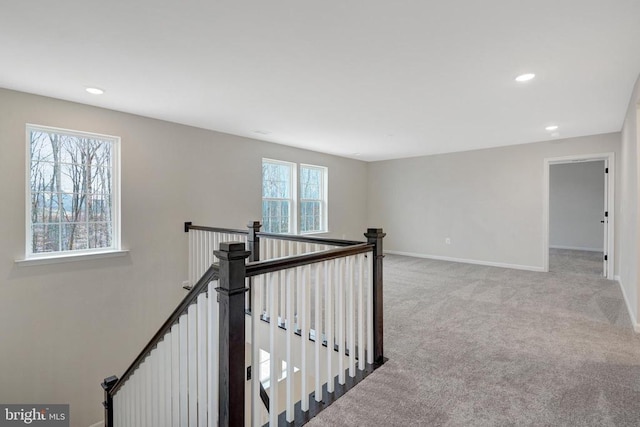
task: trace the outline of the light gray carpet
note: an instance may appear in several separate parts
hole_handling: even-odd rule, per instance
[[[558,249],[550,248],[549,265],[549,271],[554,272],[593,275],[603,275],[603,252],[580,251],[574,250]]]
[[[633,333],[619,285],[577,267],[583,260],[559,259],[552,253],[551,266],[566,266],[546,274],[389,255],[385,259],[385,353],[389,361],[308,424],[316,426],[640,426],[640,339]]]

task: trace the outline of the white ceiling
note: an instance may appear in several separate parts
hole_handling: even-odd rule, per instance
[[[34,93],[363,160],[378,160],[525,143],[553,139],[543,127],[558,123],[560,138],[619,131],[635,80],[640,72],[640,0],[438,0],[328,0],[318,1],[290,0],[0,0],[0,87]],[[520,85],[513,79],[522,72],[536,72],[537,79]],[[103,96],[92,96],[83,91],[87,85],[107,89]]]

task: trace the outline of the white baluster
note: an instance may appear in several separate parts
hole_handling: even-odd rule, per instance
[[[180,375],[179,380],[180,418],[179,426],[187,426],[189,421],[188,412],[188,374],[189,370],[188,361],[188,318],[187,314],[182,314],[179,321],[180,327],[180,355],[179,357],[180,367],[179,371]]]
[[[158,354],[157,349],[153,349],[148,359],[149,369],[149,395],[150,399],[148,407],[150,412],[149,414],[151,421],[152,425],[158,425],[158,402],[159,398],[158,393],[158,369],[157,364]]]
[[[213,251],[217,249],[214,245],[214,233],[208,231],[207,236],[207,250],[206,254],[207,264],[207,268],[212,264],[214,263],[214,258]]]
[[[137,377],[138,398],[139,397],[138,403],[139,407],[138,411],[139,413],[138,418],[139,416],[139,425],[142,426],[146,425],[145,395],[146,394],[145,389],[145,380],[144,369],[142,365],[138,368]]]
[[[200,277],[201,277],[203,273],[202,269],[203,261],[202,263],[203,258],[205,255],[203,250],[202,239],[202,238],[204,231],[197,231],[196,238],[198,254],[197,258],[197,262],[196,281],[194,281],[194,285]]]
[[[278,271],[278,285],[280,290],[279,309],[278,313],[283,322],[284,321],[285,313],[286,291],[284,272],[282,271]],[[287,248],[286,241],[280,240],[279,249],[279,257],[287,257]]]
[[[348,331],[347,335],[349,355],[349,376],[353,379],[355,376],[356,357],[355,338],[355,300],[354,293],[356,284],[355,281],[355,269],[354,256],[346,257],[347,265],[347,293]]]
[[[321,364],[320,357],[321,353],[322,341],[321,316],[321,303],[320,292],[322,284],[321,279],[321,270],[322,264],[314,264],[315,273],[314,294],[314,317],[315,339],[314,375],[315,383],[315,398],[316,402],[322,401],[322,381],[320,368]]]
[[[214,233],[213,234],[213,251],[215,251],[219,250],[220,240],[220,234],[216,232]],[[214,254],[213,256],[213,261],[214,263],[219,261],[217,257]]]
[[[269,329],[270,377],[269,423],[272,427],[278,425],[278,378],[278,374],[281,368],[277,366],[278,355],[277,352],[277,319],[274,315],[270,320]],[[277,298],[277,286],[278,282],[276,273],[269,273],[269,303],[271,313],[278,311],[273,308],[275,306]]]
[[[180,358],[180,343],[181,339],[180,336],[181,328],[179,323],[177,323],[172,326],[171,331],[172,338],[171,343],[171,370],[172,374],[171,381],[172,386],[171,391],[171,426],[180,426],[180,371],[181,367]]]
[[[301,338],[301,382],[302,396],[301,409],[305,412],[309,410],[308,381],[308,357],[307,350],[309,337],[310,321],[310,287],[311,277],[310,266],[308,265],[302,267],[302,280],[301,284],[302,292],[302,317]]]
[[[365,262],[364,253],[357,256],[357,263],[358,267],[357,271],[358,275],[357,282],[357,308],[358,320],[357,318],[358,332],[357,342],[358,346],[358,370],[365,370],[365,353],[364,330],[365,317],[364,312],[364,296],[363,292],[364,284]]]
[[[122,415],[121,413],[121,424],[117,427],[124,426],[131,426],[132,424],[129,415],[131,399],[130,392],[131,390],[130,385],[125,384],[118,393],[121,394],[122,401],[121,406]]]
[[[130,378],[132,390],[133,403],[132,408],[132,412],[134,423],[132,424],[136,427],[140,427],[142,425],[141,420],[141,408],[142,404],[141,395],[141,391],[139,387],[139,382],[140,368],[138,367],[134,372]]]
[[[262,293],[257,290],[262,289],[265,275],[255,276],[251,291],[252,295],[251,299],[252,303],[251,312],[251,348],[252,352],[251,359],[252,372],[251,385],[251,425],[254,427],[259,427],[262,425],[261,418],[262,411],[261,409],[263,404],[260,397],[260,347],[258,341],[258,330],[260,319],[260,311],[257,307],[262,307]]]
[[[158,426],[167,424],[164,420],[164,398],[166,386],[165,381],[165,374],[166,370],[165,363],[165,352],[166,340],[163,338],[158,344],[156,350],[156,370],[155,375],[157,375],[157,396],[156,400],[157,422]]]
[[[291,268],[285,271],[286,279],[286,360],[287,367],[286,390],[286,419],[290,424],[294,419],[294,369],[293,356],[294,324],[294,320],[293,299],[294,301],[293,290],[294,286],[293,277],[294,272]]]
[[[332,393],[334,390],[334,375],[333,368],[334,346],[334,336],[333,332],[334,326],[334,294],[333,289],[336,282],[335,278],[337,274],[337,260],[327,261],[328,271],[326,275],[325,292],[326,296],[325,297],[325,330],[327,341],[327,389],[328,393]]]
[[[345,312],[344,289],[345,282],[344,278],[345,272],[345,263],[344,258],[339,258],[339,279],[337,295],[338,315],[338,366],[339,370],[338,374],[339,380],[339,384],[344,385],[345,383],[345,369],[344,365],[345,353]]]
[[[198,366],[197,370],[198,374],[197,380],[198,384],[197,402],[198,414],[198,426],[206,426],[207,422],[207,398],[208,386],[207,379],[208,375],[207,364],[207,353],[208,349],[207,340],[208,333],[207,328],[207,294],[203,292],[198,296],[197,307],[197,318],[198,326],[197,330],[198,336],[197,340],[198,344],[198,355],[197,359]]]
[[[217,299],[217,292],[214,290],[217,285],[217,281],[213,281],[208,284],[208,296],[207,300],[208,306],[207,312],[208,324],[208,361],[207,365],[208,371],[208,399],[207,404],[209,421],[209,426],[217,426],[218,422],[219,361],[219,322],[218,324],[219,315]]]
[[[190,284],[195,283],[193,282],[195,275],[194,260],[196,256],[195,252],[194,243],[194,230],[190,230],[188,234],[189,255],[188,272],[188,276]]]
[[[197,427],[198,414],[197,411],[197,383],[198,379],[197,362],[197,352],[198,348],[197,339],[197,304],[191,304],[188,309],[188,336],[187,340],[188,344],[188,392],[189,396],[188,401],[189,427]]]
[[[149,354],[146,359],[144,363],[146,370],[145,374],[146,376],[146,392],[145,390],[146,398],[145,400],[146,404],[146,419],[149,424],[153,426],[153,386],[154,388],[153,379],[153,375],[151,357]]]
[[[367,286],[367,302],[366,300],[367,308],[367,362],[372,365],[374,360],[373,353],[374,353],[373,344],[373,252],[367,252],[367,259],[366,268],[368,277]]]
[[[172,333],[171,330],[165,335],[164,342],[164,362],[162,374],[164,378],[165,389],[164,390],[162,407],[164,411],[163,418],[164,422],[163,425],[170,426],[172,419],[172,411],[171,413],[172,406],[171,402],[172,378]]]
[[[112,397],[113,413],[113,423],[115,427],[119,427],[122,425],[121,412],[121,398],[122,396],[119,392]]]

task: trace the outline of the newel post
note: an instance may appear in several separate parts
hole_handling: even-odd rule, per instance
[[[249,260],[250,262],[259,261],[260,259],[260,237],[256,234],[259,233],[262,224],[258,221],[253,221],[247,225],[249,230],[248,239],[248,249],[251,253]]]
[[[115,375],[104,379],[101,385],[104,391],[105,401],[104,399],[103,405],[105,409],[105,418],[104,423],[105,427],[114,427],[113,418],[113,397],[111,391],[119,379]]]
[[[244,426],[245,382],[245,292],[249,289],[245,287],[246,270],[245,261],[251,252],[245,250],[245,243],[231,242],[220,243],[220,250],[213,252],[219,259],[219,287],[215,289],[219,295],[219,423],[220,427],[237,426]]]
[[[383,262],[384,255],[383,252],[383,239],[386,235],[381,228],[368,228],[367,232],[364,234],[368,242],[374,245],[373,256],[373,315],[374,351],[374,363],[380,365],[384,363],[383,340]]]

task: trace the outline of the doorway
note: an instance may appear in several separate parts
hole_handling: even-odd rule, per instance
[[[595,155],[575,156],[545,159],[544,182],[544,241],[543,248],[544,271],[559,269],[565,272],[600,275],[613,280],[613,231],[614,159],[613,152]]]

